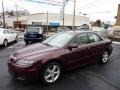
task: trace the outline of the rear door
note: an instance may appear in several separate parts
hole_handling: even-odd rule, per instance
[[[12,41],[12,39],[8,30],[7,29],[3,30],[4,38],[5,39],[7,39],[9,43],[10,42]]]
[[[89,49],[90,57],[90,59],[94,61],[95,60],[96,60],[100,59],[104,49],[104,42],[100,36],[98,34],[94,33],[89,33],[88,36],[90,41],[88,49]]]
[[[11,41],[14,41],[16,38],[16,33],[14,31],[10,30],[8,30],[9,32],[9,37]]]

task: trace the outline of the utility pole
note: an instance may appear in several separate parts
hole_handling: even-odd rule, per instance
[[[76,4],[76,0],[74,0],[74,4],[73,13],[73,23],[72,30],[75,30],[75,14]]]
[[[63,0],[63,13],[62,11],[63,15],[62,14],[63,17],[63,28],[64,26],[64,19],[65,7],[65,0]]]
[[[2,2],[2,10],[3,14],[2,12],[3,20],[3,28],[5,28],[6,27],[5,22],[5,16],[4,7],[3,0]]]
[[[48,29],[48,10],[47,13],[47,35],[49,30]]]
[[[16,24],[18,28],[18,8],[17,4],[15,5],[16,11]]]

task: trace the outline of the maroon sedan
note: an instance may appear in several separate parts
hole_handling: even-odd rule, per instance
[[[63,70],[69,70],[74,69],[92,62],[97,61],[104,64],[105,63],[109,60],[109,57],[112,51],[111,41],[102,37],[99,35],[93,32],[89,31],[81,31],[77,32],[73,31],[70,31],[66,32],[61,32],[54,35],[46,40],[42,43],[39,43],[27,46],[22,49],[17,51],[12,54],[8,62],[8,66],[10,74],[16,78],[20,80],[39,79],[40,77],[42,81],[46,84],[50,84],[55,82],[60,76]]]

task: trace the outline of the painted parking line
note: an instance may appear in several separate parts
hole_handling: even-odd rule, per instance
[[[22,41],[20,42],[15,44],[9,47],[7,47],[11,49],[12,48],[17,48],[25,46],[24,45],[24,41]]]
[[[120,44],[120,42],[113,41],[112,43],[115,44]]]

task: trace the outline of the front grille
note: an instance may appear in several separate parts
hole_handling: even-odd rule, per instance
[[[12,54],[9,61],[11,63],[15,63],[16,61],[16,59]]]

